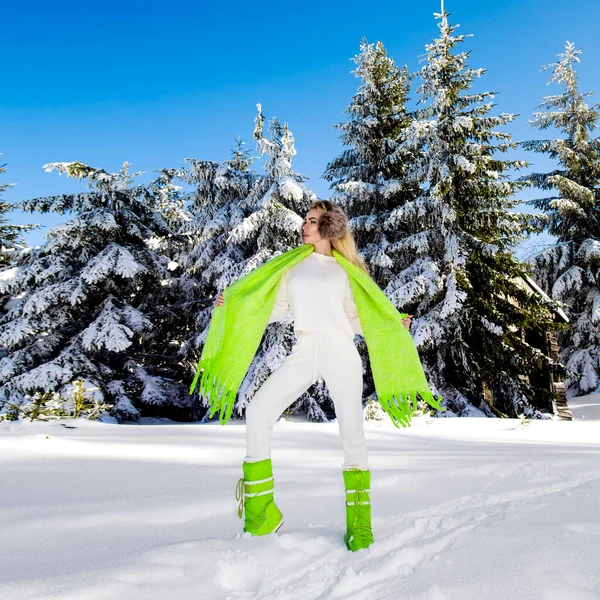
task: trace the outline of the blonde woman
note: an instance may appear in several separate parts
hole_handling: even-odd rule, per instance
[[[314,251],[283,273],[268,323],[279,321],[292,313],[297,340],[291,353],[261,386],[246,408],[246,455],[243,466],[244,477],[238,483],[239,517],[245,511],[245,531],[255,535],[265,535],[277,531],[283,523],[282,514],[275,503],[270,441],[272,429],[283,412],[320,378],[324,379],[334,404],[344,456],[343,475],[346,491],[346,546],[353,551],[368,547],[372,542],[370,499],[370,471],[363,427],[362,394],[363,390],[362,361],[354,343],[354,335],[363,333],[348,273],[333,255],[334,249],[348,261],[368,275],[365,263],[357,252],[355,243],[349,231],[347,217],[338,206],[328,201],[317,201],[309,207],[302,229],[303,243],[314,245]],[[408,330],[412,315],[403,315],[402,323]],[[222,306],[226,300],[220,293],[215,306]]]

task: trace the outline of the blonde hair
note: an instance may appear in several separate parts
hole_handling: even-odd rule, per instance
[[[347,260],[362,270],[370,277],[371,277],[366,264],[358,252],[353,237],[348,228],[345,235],[342,238],[330,240],[332,247],[345,257]],[[326,212],[335,208],[343,212],[340,206],[326,200],[319,200],[309,205],[309,210],[314,209]]]

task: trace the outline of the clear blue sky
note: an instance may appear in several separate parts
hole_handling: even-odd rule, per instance
[[[343,149],[333,125],[339,122],[359,82],[350,72],[363,35],[369,42],[382,41],[395,61],[417,71],[425,46],[438,32],[433,15],[440,7],[439,0],[370,2],[306,0],[300,3],[265,2],[158,2],[154,0],[92,3],[65,0],[57,3],[8,1],[2,7],[3,33],[2,94],[0,98],[0,162],[8,165],[2,181],[18,184],[4,195],[8,201],[82,190],[86,185],[43,170],[44,163],[76,160],[114,172],[127,159],[134,169],[147,172],[141,180],[149,180],[156,168],[182,166],[184,157],[221,161],[227,159],[238,135],[254,150],[252,135],[257,102],[262,103],[266,119],[275,116],[288,122],[297,143],[294,169],[311,177],[308,183],[321,198],[329,197],[329,186],[321,177],[327,163]],[[496,111],[521,114],[510,130],[518,140],[542,135],[525,124],[544,95],[558,92],[558,86],[545,86],[549,74],[539,67],[554,61],[568,39],[584,50],[578,72],[582,91],[595,90],[600,101],[598,76],[600,4],[589,0],[504,1],[445,0],[452,24],[460,24],[459,32],[473,35],[464,46],[471,51],[470,66],[489,69],[482,79],[482,88],[499,92]],[[14,222],[39,222],[48,226],[65,219],[60,217],[14,214]],[[42,242],[43,229],[28,236],[31,244]],[[542,169],[540,157],[524,155]]]

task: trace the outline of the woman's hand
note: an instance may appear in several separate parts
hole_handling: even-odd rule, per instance
[[[412,319],[414,315],[406,315],[408,316],[402,319],[402,323],[407,330],[410,330],[411,320]]]
[[[220,306],[224,304],[224,298],[221,292],[220,294],[219,292],[215,306]]]

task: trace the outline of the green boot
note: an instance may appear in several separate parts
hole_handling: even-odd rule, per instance
[[[238,482],[236,490],[236,498],[239,502],[238,515],[241,520],[245,508],[245,520],[244,531],[250,533],[255,536],[266,535],[277,531],[283,523],[283,516],[273,500],[274,484],[271,459],[266,459],[258,462],[243,462],[243,476]]]
[[[370,471],[366,470],[351,469],[343,471],[343,475],[346,492],[346,518],[347,532],[344,539],[349,550],[354,551],[367,548],[373,543],[373,537],[371,529],[370,478]]]

